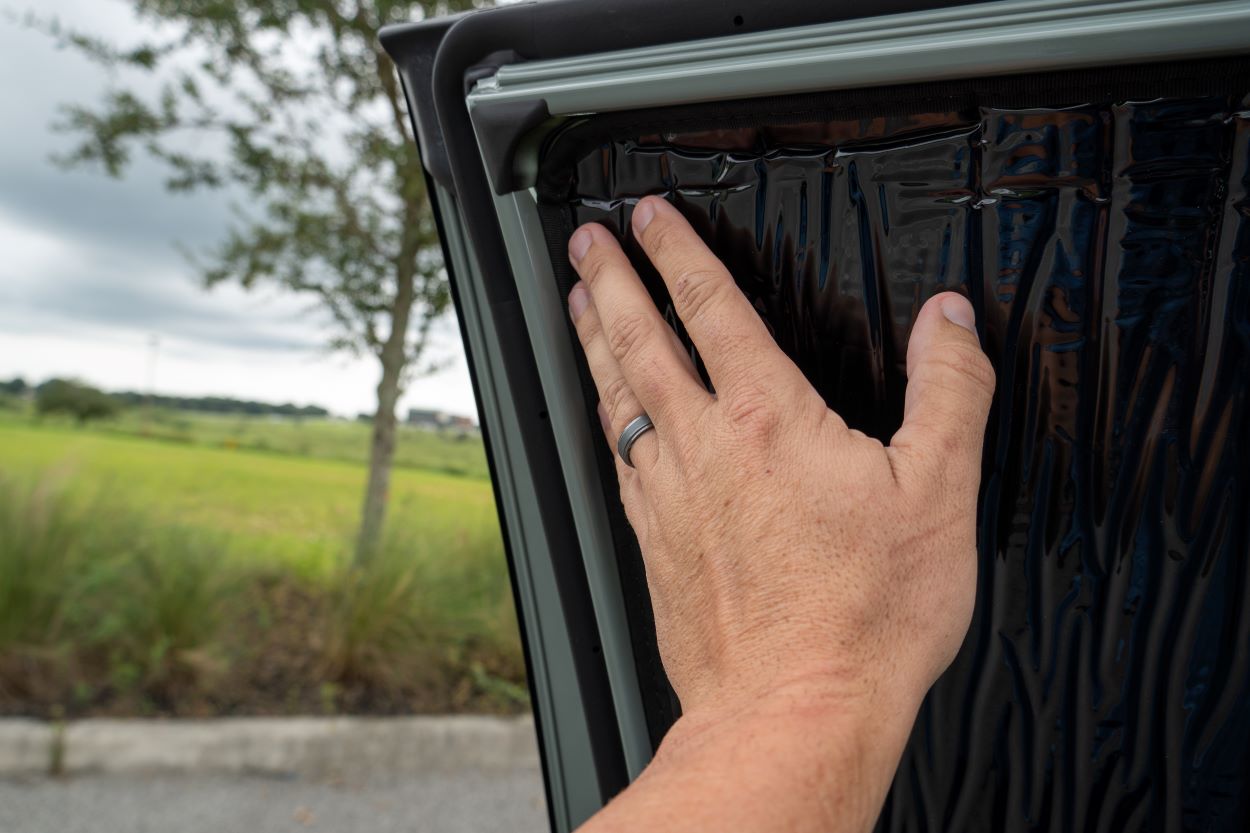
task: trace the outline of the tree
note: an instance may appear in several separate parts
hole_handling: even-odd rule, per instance
[[[0,392],[17,396],[23,395],[26,392],[28,385],[22,377],[18,376],[8,381],[0,382]]]
[[[369,466],[357,546],[358,562],[375,550],[384,524],[396,437],[396,404],[412,375],[433,370],[426,354],[431,323],[448,309],[449,295],[423,176],[394,66],[377,41],[380,26],[468,8],[473,0],[129,0],[139,17],[160,27],[165,39],[120,47],[84,33],[64,30],[54,20],[46,29],[110,69],[132,69],[159,79],[159,91],[152,96],[114,86],[97,107],[66,106],[62,126],[81,140],[61,161],[67,165],[98,165],[115,178],[123,174],[135,151],[145,152],[168,166],[168,189],[231,188],[246,195],[248,208],[236,208],[236,221],[219,245],[191,257],[208,286],[233,280],[248,288],[268,282],[314,297],[337,325],[332,347],[375,356],[380,366]]]
[[[36,393],[36,411],[41,416],[62,413],[73,416],[80,425],[94,419],[111,417],[119,410],[118,403],[98,389],[76,382],[58,379],[52,379],[38,386]]]

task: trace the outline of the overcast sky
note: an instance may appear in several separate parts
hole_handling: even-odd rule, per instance
[[[230,285],[205,291],[175,244],[198,248],[217,240],[231,220],[227,197],[220,194],[171,195],[164,191],[159,167],[138,158],[121,181],[89,169],[64,171],[49,162],[49,155],[70,142],[51,129],[59,102],[92,103],[107,84],[98,67],[71,51],[56,49],[51,40],[0,15],[0,304],[0,380],[20,375],[34,382],[54,375],[77,377],[108,389],[147,389],[153,340],[157,342],[154,387],[159,393],[217,395],[321,405],[345,416],[374,409],[377,362],[325,351],[328,332],[308,300],[272,290],[245,292]],[[454,320],[450,315],[436,332],[439,353],[453,358],[449,370],[413,383],[400,407],[435,407],[470,416],[476,412]],[[127,41],[141,31],[124,4],[115,0],[41,0],[38,4],[0,0],[0,10],[55,14],[68,23]]]

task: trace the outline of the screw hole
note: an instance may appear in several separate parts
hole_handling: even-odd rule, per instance
[[[739,27],[744,24],[744,19],[742,15],[736,15],[733,19],[734,25]]]

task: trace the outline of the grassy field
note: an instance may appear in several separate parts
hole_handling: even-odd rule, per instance
[[[481,455],[480,443],[424,435],[425,449],[447,446],[422,458],[404,433],[408,465],[394,470],[390,515],[383,550],[365,566],[353,566],[350,555],[366,469],[357,462],[334,459],[362,427],[346,423],[305,424],[199,416],[186,420],[192,435],[178,442],[132,434],[126,420],[87,429],[13,414],[0,419],[0,714],[201,714],[514,710],[525,705],[524,670],[490,484],[480,476],[449,475],[447,461]],[[222,437],[266,437],[274,450],[223,441]]]
[[[368,461],[371,426],[368,422],[328,418],[289,418],[195,412],[137,407],[121,411],[117,416],[91,423],[92,431],[211,448],[258,451],[362,464]],[[481,439],[476,433],[450,428],[433,430],[400,423],[394,466],[484,479],[490,476]],[[0,393],[0,428],[31,426],[73,428],[74,424],[67,416],[52,416],[36,419],[33,401]]]
[[[371,426],[364,422],[332,419],[287,419],[155,410],[131,409],[119,417],[99,424],[99,430],[213,448],[244,449],[350,462],[361,464],[367,462]],[[395,466],[482,478],[488,477],[487,463],[479,436],[450,430],[436,431],[400,424]]]
[[[363,465],[217,446],[206,440],[187,444],[163,442],[115,433],[113,426],[86,430],[55,422],[40,424],[22,420],[0,422],[0,471],[26,478],[36,473],[53,472],[78,491],[117,490],[156,520],[230,535],[234,557],[288,564],[304,572],[323,572],[346,550],[354,533],[365,476]],[[400,467],[393,471],[391,517],[397,527],[419,527],[435,534],[498,529],[489,480]],[[308,426],[268,424],[254,430],[301,432]],[[212,417],[196,424],[213,424]]]

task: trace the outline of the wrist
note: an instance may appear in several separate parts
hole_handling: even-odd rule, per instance
[[[824,822],[817,830],[869,830],[877,817],[918,710],[920,698],[900,691],[848,692],[846,687],[821,678],[801,678],[770,687],[751,699],[706,705],[680,717],[658,750],[650,771],[657,775],[665,771],[734,772],[742,782],[751,782],[753,793],[734,797],[734,801],[777,807],[773,799],[783,794],[810,802],[806,814],[816,813]],[[790,829],[780,822],[776,829]]]
[[[914,684],[909,677],[898,675],[871,677],[865,674],[830,673],[823,670],[811,670],[750,684],[739,680],[690,704],[682,697],[683,716],[673,728],[680,731],[671,734],[680,742],[722,725],[730,725],[746,720],[801,720],[820,726],[850,731],[866,726],[879,730],[884,721],[910,726],[928,689],[927,685]]]

